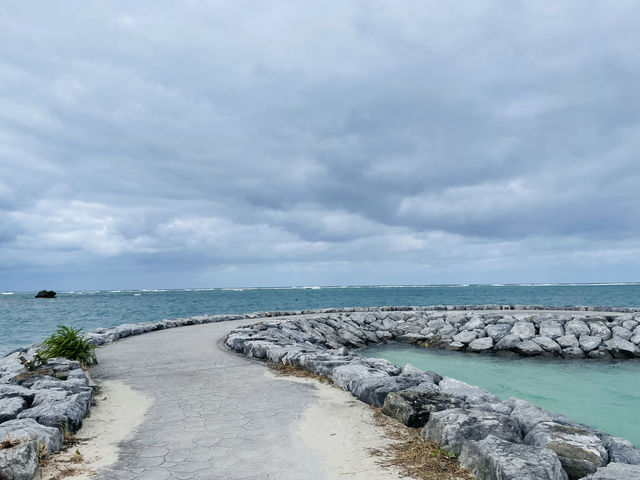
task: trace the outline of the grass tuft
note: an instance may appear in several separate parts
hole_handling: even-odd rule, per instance
[[[95,346],[91,344],[80,335],[82,328],[77,329],[63,325],[59,325],[56,331],[42,343],[42,347],[38,352],[38,356],[44,360],[56,357],[63,357],[69,359],[78,361],[81,365],[86,366],[94,363],[98,363],[95,353]]]

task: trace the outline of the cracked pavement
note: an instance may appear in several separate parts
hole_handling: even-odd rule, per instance
[[[305,410],[317,400],[313,386],[279,380],[265,374],[265,365],[224,349],[219,342],[231,329],[248,324],[250,319],[170,329],[127,338],[102,347],[98,351],[100,364],[92,368],[91,374],[95,381],[112,380],[125,383],[151,398],[153,402],[142,423],[120,446],[120,455],[116,463],[98,472],[96,479],[104,480],[225,479],[326,479],[322,464],[296,435],[296,424]]]

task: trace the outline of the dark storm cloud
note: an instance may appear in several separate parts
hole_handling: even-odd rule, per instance
[[[116,267],[118,276],[128,268],[183,275],[172,286],[191,276],[199,283],[224,285],[227,279],[250,285],[272,268],[274,284],[313,283],[317,277],[332,283],[361,283],[366,265],[387,265],[373,282],[563,281],[604,280],[583,276],[602,273],[620,280],[633,279],[639,251],[640,117],[637,3],[555,2],[551,6],[532,2],[445,3],[437,2],[275,3],[183,2],[139,2],[20,4],[3,7],[0,29],[0,268],[23,273],[4,280],[3,289],[28,282],[33,272],[72,271],[78,263],[93,265],[93,279]]]

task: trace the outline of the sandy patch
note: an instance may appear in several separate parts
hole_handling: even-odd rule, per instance
[[[335,387],[321,383],[312,379],[287,376],[279,376],[267,370],[267,375],[273,376],[284,381],[290,381],[314,385],[318,401],[304,412],[296,433],[301,439],[322,461],[328,478],[334,479],[381,480],[409,478],[401,474],[400,470],[394,467],[384,467],[378,464],[370,451],[384,449],[391,441],[386,437],[384,428],[375,424],[373,410],[347,392]]]
[[[152,401],[123,383],[111,381],[105,381],[98,384],[99,389],[95,397],[96,405],[91,408],[90,416],[85,419],[82,428],[76,435],[78,442],[59,454],[51,456],[47,465],[40,470],[36,478],[44,480],[79,480],[88,479],[100,469],[108,466],[116,462],[118,458],[118,444],[137,428],[142,423],[145,413],[151,405]]]

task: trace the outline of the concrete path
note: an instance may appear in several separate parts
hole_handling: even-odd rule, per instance
[[[264,365],[222,349],[218,343],[230,329],[250,322],[243,320],[171,329],[127,338],[98,349],[100,364],[90,372],[96,381],[113,380],[125,383],[153,399],[153,403],[142,424],[130,439],[123,443],[118,462],[94,477],[101,480],[130,479],[162,480],[167,479],[327,479],[320,460],[311,453],[296,436],[295,424],[305,410],[316,401],[313,386],[279,380],[264,374],[267,369]]]

